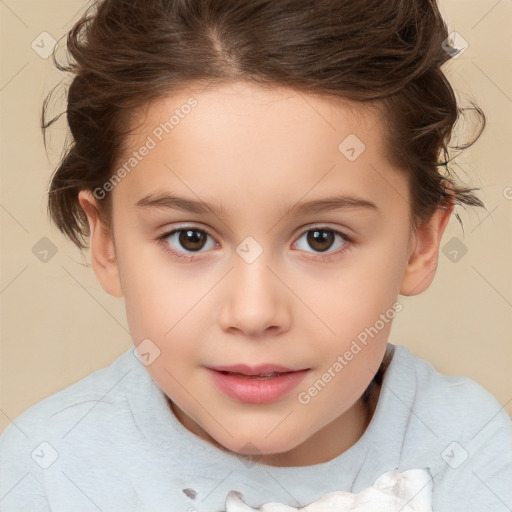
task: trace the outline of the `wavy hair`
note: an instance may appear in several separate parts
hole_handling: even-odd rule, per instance
[[[71,58],[67,66],[58,62],[54,52],[53,61],[58,69],[74,74],[67,95],[67,117],[72,139],[51,179],[47,210],[56,226],[82,250],[89,234],[87,219],[78,201],[80,189],[95,189],[109,179],[129,129],[131,115],[135,109],[193,83],[220,84],[246,79],[262,86],[286,86],[302,92],[333,98],[343,98],[374,107],[381,113],[388,160],[408,177],[411,200],[411,218],[415,225],[430,216],[440,204],[450,200],[450,187],[454,204],[484,206],[471,189],[456,184],[454,173],[449,168],[449,144],[455,123],[464,109],[459,109],[452,87],[440,67],[451,58],[443,46],[449,32],[434,0],[231,0],[103,0],[92,3],[67,35],[67,48]],[[46,147],[46,129],[63,114],[46,121],[51,91],[42,107],[42,128]],[[481,121],[481,130],[472,141],[455,149],[463,150],[474,143],[485,127],[486,117],[479,107],[472,104]],[[109,203],[106,199],[100,206],[104,219],[109,219]]]

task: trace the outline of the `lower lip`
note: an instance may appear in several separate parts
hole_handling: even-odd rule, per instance
[[[305,370],[287,373],[283,374],[279,376],[266,379],[246,378],[224,373],[210,369],[208,369],[212,376],[215,385],[228,396],[240,402],[258,404],[270,403],[280,398],[288,393],[301,382],[309,370]]]

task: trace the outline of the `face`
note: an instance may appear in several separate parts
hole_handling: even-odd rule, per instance
[[[146,370],[172,402],[172,410],[187,429],[215,445],[233,452],[259,454],[260,462],[275,465],[305,465],[329,460],[356,442],[368,424],[360,398],[381,363],[400,291],[413,293],[414,283],[425,282],[427,256],[418,262],[418,234],[411,231],[407,178],[387,162],[378,115],[351,104],[324,99],[281,88],[265,89],[244,82],[217,87],[190,89],[152,103],[133,122],[138,127],[128,142],[116,169],[128,164],[111,187],[113,215],[113,257],[102,259],[109,242],[92,227],[95,271],[106,290],[125,298],[128,323],[135,345],[145,343],[152,355]],[[228,376],[211,368],[244,364],[262,374],[257,365],[277,365],[293,372],[269,378]],[[100,190],[88,204],[85,195],[80,198],[91,220],[91,204],[102,202]],[[434,255],[439,240],[431,241]]]

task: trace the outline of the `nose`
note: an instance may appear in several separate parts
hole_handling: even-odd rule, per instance
[[[293,298],[291,293],[278,276],[278,272],[272,268],[272,264],[264,253],[250,264],[235,254],[234,267],[225,278],[219,322],[222,329],[227,332],[240,333],[248,337],[260,337],[268,335],[276,335],[289,329],[291,317],[290,308],[290,302]]]

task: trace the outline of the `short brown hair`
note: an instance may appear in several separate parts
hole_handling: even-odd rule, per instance
[[[306,93],[349,100],[378,108],[381,115],[390,162],[407,174],[411,198],[411,218],[415,224],[427,218],[441,205],[452,199],[455,204],[485,206],[473,193],[474,189],[456,185],[453,172],[448,166],[448,144],[460,112],[453,90],[440,67],[451,58],[442,46],[449,32],[434,0],[133,0],[102,0],[92,4],[67,35],[67,46],[71,58],[68,65],[58,63],[54,53],[53,60],[59,70],[75,74],[67,95],[67,118],[73,139],[50,181],[48,212],[60,230],[83,250],[89,233],[87,219],[78,201],[78,191],[100,187],[110,178],[130,125],[130,116],[136,108],[195,83],[220,84],[243,80],[267,87],[284,86]],[[42,106],[42,134],[60,115],[47,122],[46,118],[51,92]],[[454,149],[465,149],[476,141],[484,129],[486,120],[482,109],[472,104],[483,125],[472,142]],[[110,218],[108,196],[100,205],[104,219]]]

